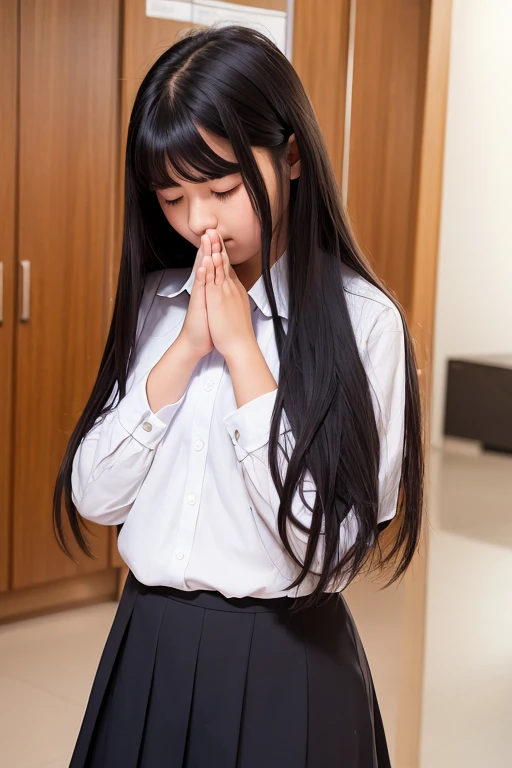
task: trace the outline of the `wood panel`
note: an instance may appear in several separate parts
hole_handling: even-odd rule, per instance
[[[422,125],[425,69],[430,0],[357,0],[356,9],[353,84],[348,181],[348,209],[358,240],[380,276],[395,293],[409,313],[412,300],[413,251],[414,247],[418,180],[417,174]]]
[[[39,585],[21,589],[13,590],[2,596],[0,603],[0,624],[63,610],[117,599],[117,590],[118,574],[117,569],[110,569],[55,581],[49,584]]]
[[[15,223],[17,132],[17,93],[18,27],[17,0],[4,0],[0,5],[0,217],[0,269],[3,275],[3,290],[0,296],[0,301],[3,305],[3,320],[0,324],[0,592],[8,589],[10,540],[11,532],[10,520],[12,464],[11,444],[12,432],[13,358],[13,310],[15,247]]]
[[[304,85],[312,104],[326,141],[327,147],[340,188],[342,179],[344,142],[349,30],[350,0],[323,0],[320,14],[318,4],[312,0],[296,0],[294,13],[293,52],[292,62]]]
[[[20,588],[103,569],[108,565],[108,529],[97,526],[93,543],[96,561],[81,555],[77,566],[57,548],[51,524],[51,501],[56,474],[70,434],[84,406],[96,376],[106,336],[108,317],[108,287],[113,245],[113,220],[118,151],[119,0],[20,0],[20,76],[19,259],[31,261],[31,321],[17,324],[16,394],[13,450],[15,459],[13,516],[14,522],[13,587]]]
[[[425,427],[426,463],[426,488],[425,511],[429,509],[430,447],[430,423],[432,380],[432,357],[437,279],[439,234],[440,226],[446,115],[448,88],[452,0],[432,0],[430,14],[421,143],[417,161],[418,170],[416,227],[414,235],[411,309],[409,323],[416,346],[417,361],[420,368],[420,383],[422,402],[426,419]],[[402,634],[401,673],[397,713],[397,768],[417,768],[419,762],[426,620],[426,588],[428,548],[430,532],[428,515],[425,514],[420,550],[405,578],[405,602]]]

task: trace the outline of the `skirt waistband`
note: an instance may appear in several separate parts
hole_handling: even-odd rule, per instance
[[[286,596],[278,598],[260,598],[248,596],[239,598],[235,597],[227,597],[215,590],[194,590],[190,591],[182,590],[168,586],[149,586],[138,581],[131,571],[128,577],[131,577],[138,591],[144,594],[149,593],[158,594],[168,598],[199,607],[216,610],[249,613],[275,611],[287,611],[292,605],[295,599]]]

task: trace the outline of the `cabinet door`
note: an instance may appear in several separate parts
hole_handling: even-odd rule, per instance
[[[17,0],[4,0],[0,4],[0,213],[0,592],[7,589],[9,576],[10,506],[12,468],[11,443],[12,435],[13,323],[13,289],[15,230],[16,153],[17,109]]]
[[[20,0],[20,77],[18,229],[19,290],[16,332],[14,437],[13,552],[13,587],[19,588],[107,568],[109,558],[108,529],[91,526],[95,536],[90,538],[97,560],[78,555],[79,565],[75,565],[56,546],[51,521],[51,504],[55,478],[68,439],[90,393],[102,353],[110,314],[109,301],[114,230],[117,159],[119,0]],[[20,320],[22,309],[23,262],[30,267],[30,312],[28,321]]]

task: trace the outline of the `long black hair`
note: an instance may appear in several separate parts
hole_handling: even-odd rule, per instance
[[[93,556],[81,529],[84,523],[71,499],[72,461],[82,439],[98,419],[113,406],[108,402],[117,384],[119,400],[124,397],[136,339],[137,320],[146,274],[156,269],[193,266],[197,250],[168,224],[154,191],[170,187],[169,166],[186,180],[201,182],[240,171],[252,205],[261,225],[262,276],[271,307],[280,364],[278,392],[270,430],[269,457],[272,478],[280,498],[278,528],[284,547],[301,569],[291,588],[301,583],[309,572],[322,537],[325,555],[317,586],[302,606],[317,604],[330,583],[349,582],[378,554],[377,568],[392,567],[388,587],[404,573],[418,547],[422,515],[424,459],[421,408],[415,355],[402,306],[375,274],[357,246],[341,204],[339,190],[315,114],[299,78],[289,61],[265,35],[242,26],[227,26],[190,32],[165,51],[151,68],[138,90],[129,124],[126,153],[123,245],[114,311],[99,372],[90,397],[71,436],[57,479],[54,496],[54,527],[59,544],[71,556],[64,533],[61,506],[63,494],[71,529],[82,551]],[[386,294],[398,308],[403,322],[406,366],[404,447],[397,513],[386,535],[389,545],[382,548],[377,523],[378,498],[379,440],[369,385],[358,351],[341,278],[340,263],[344,263]],[[286,334],[276,306],[269,268],[272,227],[270,201],[251,147],[267,148],[279,180],[288,139],[294,132],[301,160],[301,176],[290,182],[288,259],[289,263],[289,324]],[[292,515],[292,500],[309,469],[317,490],[309,530]],[[278,437],[283,408],[288,419],[295,442],[283,483],[278,461]],[[339,561],[340,526],[353,505],[358,527],[356,542]],[[238,163],[231,163],[216,155],[201,136],[198,126],[231,142]],[[309,533],[304,562],[298,559],[288,540],[289,524]]]

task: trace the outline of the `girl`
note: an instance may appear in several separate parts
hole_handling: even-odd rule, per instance
[[[414,355],[402,309],[360,255],[342,213],[337,186],[311,105],[292,65],[263,34],[234,26],[196,31],[176,43],[159,58],[141,84],[133,109],[127,139],[124,238],[114,315],[96,383],[70,441],[56,484],[54,518],[59,541],[69,554],[61,513],[62,494],[73,533],[84,552],[90,554],[81,519],[119,527],[118,548],[130,571],[98,669],[70,767],[119,768],[385,768],[391,764],[368,662],[341,590],[376,557],[378,566],[394,565],[390,584],[407,569],[418,543],[422,505],[423,456],[418,385]],[[378,533],[396,516],[387,552],[382,549]]]

